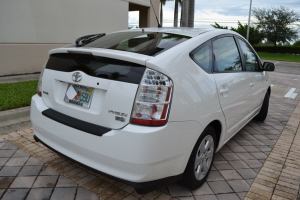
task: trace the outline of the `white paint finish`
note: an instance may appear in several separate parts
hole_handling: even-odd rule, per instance
[[[159,127],[150,127],[134,125],[129,125],[120,130],[113,130],[100,137],[83,132],[61,124],[49,119],[40,113],[48,107],[43,102],[41,98],[35,95],[32,100],[31,114],[34,128],[34,132],[40,139],[53,148],[70,157],[93,168],[122,179],[137,182],[143,182],[180,174],[184,171],[186,162],[188,161],[190,153],[193,149],[194,141],[198,136],[198,132],[203,132],[203,127],[196,122],[181,122],[169,123],[165,126]],[[180,145],[174,145],[174,141],[180,141]],[[185,129],[187,125],[190,129]]]
[[[14,0],[9,1],[1,1],[0,4],[0,31],[0,43],[73,43],[75,39],[81,36],[96,33],[110,32],[122,29],[127,29],[128,23],[128,2],[120,0],[88,0],[84,1],[80,0],[53,0],[49,1],[29,0],[24,0],[20,1]]]
[[[286,94],[284,97],[290,98],[293,93],[295,92],[296,88],[291,88]]]
[[[173,94],[168,123],[161,127],[154,127],[140,126],[129,124],[124,127],[114,124],[109,116],[100,113],[106,109],[127,109],[131,111],[136,91],[137,85],[104,80],[103,85],[97,89],[105,91],[96,98],[98,107],[93,107],[93,110],[85,111],[60,105],[56,101],[56,95],[60,100],[66,89],[65,83],[55,80],[70,81],[72,72],[64,75],[59,72],[52,74],[47,72],[47,81],[54,85],[48,87],[57,93],[50,103],[37,96],[32,97],[31,117],[36,135],[47,144],[66,155],[89,166],[111,175],[130,181],[141,182],[154,180],[183,173],[192,150],[197,140],[206,126],[215,120],[220,122],[222,130],[218,149],[259,112],[260,106],[254,107],[253,98],[263,98],[262,91],[266,91],[270,84],[265,75],[254,73],[250,76],[247,72],[237,73],[221,73],[209,74],[203,71],[189,56],[190,52],[204,42],[218,35],[227,33],[236,34],[227,30],[216,30],[202,33],[198,36],[195,32],[184,29],[183,34],[196,36],[154,57],[146,56],[123,51],[89,48],[65,48],[53,50],[49,53],[76,51],[90,52],[94,55],[105,56],[142,64],[146,64],[147,67],[158,71],[170,77],[174,84]],[[109,132],[101,137],[88,134],[60,124],[43,116],[41,112],[54,102],[56,109],[79,119],[118,129]],[[81,84],[92,86],[96,78],[84,75],[82,79],[89,78]],[[259,86],[259,81],[266,82]],[[58,87],[65,88],[59,91]],[[98,115],[91,112],[98,112]]]
[[[82,80],[80,82],[76,83],[71,79],[74,72],[61,72],[45,69],[43,77],[42,91],[46,92],[50,95],[43,94],[42,98],[47,106],[66,115],[75,117],[78,119],[102,126],[114,129],[118,129],[123,127],[129,123],[134,99],[138,86],[137,84],[126,83],[118,81],[115,81],[93,77],[81,72],[82,76]],[[76,105],[65,102],[64,99],[69,84],[76,84],[85,86],[94,88],[91,104],[89,109]],[[115,120],[116,115],[108,112],[110,109],[119,112],[129,114],[125,117],[125,122]]]

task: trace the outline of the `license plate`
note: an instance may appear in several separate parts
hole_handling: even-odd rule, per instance
[[[91,103],[93,92],[94,89],[89,87],[78,85],[76,85],[70,84],[66,92],[64,99],[65,102],[77,105],[85,108],[89,108]]]

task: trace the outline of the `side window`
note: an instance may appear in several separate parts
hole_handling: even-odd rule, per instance
[[[190,55],[193,60],[204,70],[209,73],[213,72],[212,71],[211,69],[212,63],[212,58],[210,45],[210,41],[205,43],[196,49],[192,51]]]
[[[253,51],[252,50],[243,40],[239,39],[238,40],[238,41],[242,50],[244,59],[245,60],[246,70],[247,71],[259,71],[260,69],[260,67],[256,57]]]
[[[222,37],[224,38],[220,38],[213,41],[213,52],[215,57],[214,70],[214,71],[218,72],[235,71],[242,71],[242,68],[241,61],[237,46],[233,37]]]

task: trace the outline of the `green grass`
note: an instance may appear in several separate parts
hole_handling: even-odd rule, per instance
[[[30,105],[31,99],[32,96],[37,93],[37,86],[38,82],[39,81],[35,80],[33,81],[29,81],[12,83],[8,83],[0,84],[0,111],[17,108]]]
[[[266,60],[274,60],[283,61],[296,62],[300,62],[300,55],[285,54],[271,53],[261,52],[257,52],[260,58]]]

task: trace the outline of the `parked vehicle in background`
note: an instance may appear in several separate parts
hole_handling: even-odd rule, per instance
[[[135,187],[139,193],[148,192],[162,185],[181,180],[188,188],[195,189],[204,183],[211,169],[215,153],[253,118],[262,121],[266,118],[271,90],[267,71],[274,71],[274,63],[262,63],[250,44],[241,36],[232,31],[215,29],[177,28],[148,28],[122,31],[108,34],[92,35],[80,38],[76,43],[62,48],[51,50],[39,82],[38,94],[32,97],[31,118],[34,129],[35,139],[63,155],[92,169]]]

